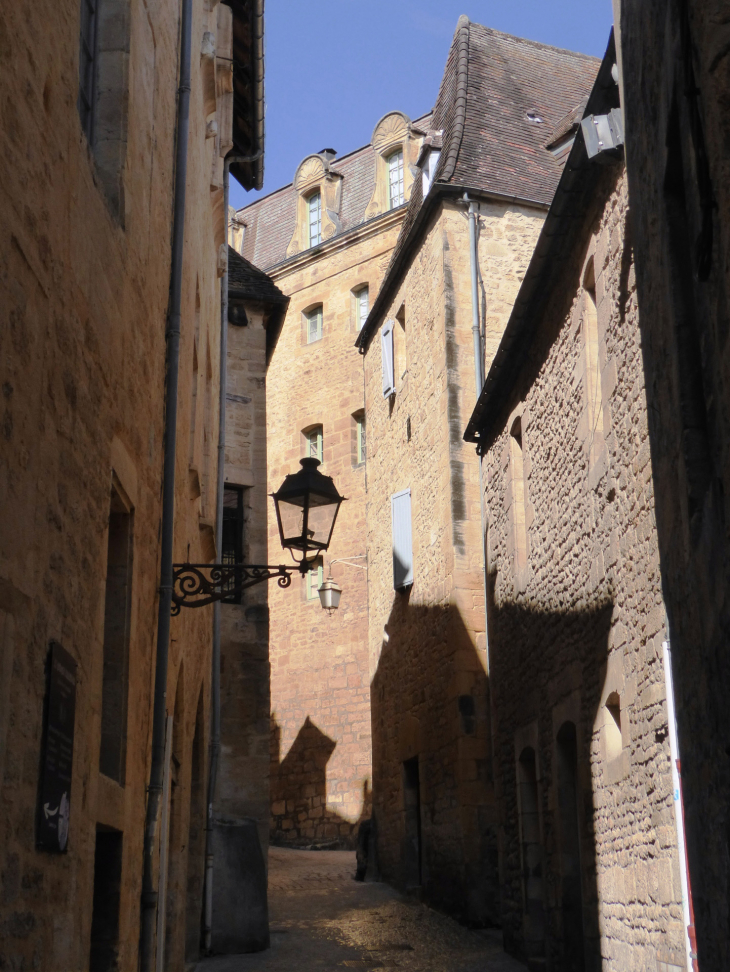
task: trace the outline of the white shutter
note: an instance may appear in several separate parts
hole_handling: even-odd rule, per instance
[[[395,494],[391,498],[392,521],[393,565],[393,583],[395,589],[400,589],[413,584],[413,565],[411,515],[411,497],[410,488]]]
[[[382,328],[381,335],[382,369],[383,393],[383,397],[387,398],[395,391],[394,378],[393,326],[394,322],[389,319]]]

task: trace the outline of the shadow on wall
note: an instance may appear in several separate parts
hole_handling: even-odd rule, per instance
[[[558,968],[563,972],[597,972],[602,968],[596,864],[596,835],[613,824],[602,820],[594,789],[605,777],[605,765],[598,776],[591,772],[591,744],[605,686],[613,604],[609,599],[586,610],[540,611],[516,603],[494,604],[494,577],[490,578],[489,633],[493,707],[495,711],[495,788],[500,809],[500,846],[502,865],[502,915],[505,949],[537,968]],[[617,814],[615,792],[606,810]]]
[[[489,701],[484,663],[474,647],[473,636],[457,608],[410,605],[408,589],[395,596],[387,623],[377,670],[371,684],[374,814],[377,830],[378,865],[383,878],[403,891],[413,891],[433,905],[475,926],[499,923],[499,897],[496,818],[491,777]]]
[[[281,728],[276,719],[276,714],[272,713],[270,734],[271,756],[271,820],[270,841],[275,845],[310,847],[314,845],[330,848],[355,849],[360,822],[371,817],[371,792],[368,779],[363,780],[363,798],[361,815],[354,823],[327,807],[327,763],[338,744],[318,728],[307,716],[285,758],[281,761]]]

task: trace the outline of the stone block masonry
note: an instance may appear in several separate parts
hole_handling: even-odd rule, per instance
[[[489,631],[503,921],[507,948],[529,960],[557,968],[600,968],[613,972],[644,972],[683,954],[684,943],[661,646],[665,633],[639,326],[632,255],[626,234],[628,208],[626,178],[620,168],[607,171],[599,185],[600,212],[575,238],[541,314],[529,356],[495,424],[482,465],[488,523]]]

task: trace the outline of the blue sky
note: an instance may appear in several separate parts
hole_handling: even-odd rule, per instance
[[[330,146],[342,155],[368,142],[378,118],[396,108],[415,118],[429,110],[435,99],[458,16],[464,12],[473,21],[537,41],[602,57],[612,23],[611,0],[267,0],[265,11],[265,63],[266,139],[264,189],[261,193],[246,192],[231,178],[230,203],[238,208],[290,182],[302,157]]]

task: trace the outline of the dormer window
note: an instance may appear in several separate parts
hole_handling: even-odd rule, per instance
[[[399,148],[387,157],[389,196],[389,208],[393,209],[403,204],[404,198],[403,150]]]
[[[321,203],[321,195],[320,191],[316,191],[307,199],[308,217],[308,241],[310,247],[318,245],[321,241],[322,224]]]
[[[422,167],[422,194],[424,198],[427,195],[433,180],[440,156],[440,150],[436,149],[430,149],[427,153],[424,159]]]

